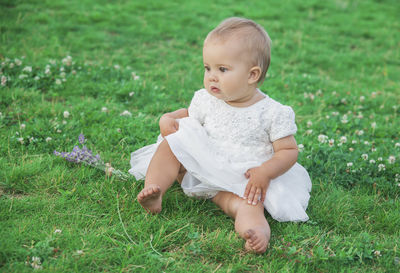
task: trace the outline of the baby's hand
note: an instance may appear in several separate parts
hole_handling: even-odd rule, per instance
[[[259,198],[261,203],[263,203],[265,199],[266,195],[266,192],[268,188],[270,183],[270,179],[263,169],[262,167],[257,167],[255,168],[250,169],[245,173],[245,177],[249,179],[249,181],[246,187],[244,195],[244,198],[247,199],[249,204],[257,205]]]
[[[179,123],[174,118],[170,117],[167,115],[163,115],[160,119],[159,124],[160,128],[160,132],[163,137],[176,132],[179,128]]]

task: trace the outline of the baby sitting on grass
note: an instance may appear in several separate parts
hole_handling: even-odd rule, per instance
[[[235,230],[245,241],[245,249],[259,253],[265,253],[270,239],[270,228],[264,213],[264,207],[273,218],[279,221],[307,221],[308,217],[305,211],[308,204],[311,181],[306,170],[297,163],[298,150],[294,135],[297,130],[293,109],[274,100],[257,88],[263,81],[270,63],[270,38],[263,28],[251,20],[240,18],[228,18],[208,34],[204,42],[203,51],[204,75],[204,88],[195,92],[189,107],[164,114],[159,121],[161,135],[156,143],[142,148],[132,153],[130,173],[139,180],[145,178],[144,188],[136,197],[146,211],[158,214],[162,208],[162,197],[175,180],[179,181],[184,192],[190,196],[210,199],[228,215],[235,219]]]

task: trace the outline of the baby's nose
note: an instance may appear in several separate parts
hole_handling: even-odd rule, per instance
[[[209,81],[217,82],[218,80],[217,76],[213,73],[210,73],[209,76]]]

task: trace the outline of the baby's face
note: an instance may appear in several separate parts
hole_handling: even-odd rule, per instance
[[[210,94],[231,104],[239,104],[253,95],[255,91],[255,87],[250,85],[249,82],[250,71],[251,67],[248,61],[246,61],[246,52],[243,45],[236,39],[232,38],[224,42],[217,39],[207,40],[204,45],[203,50],[203,60],[205,69],[204,74],[204,86]]]

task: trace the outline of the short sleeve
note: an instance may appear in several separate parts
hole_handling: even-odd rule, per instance
[[[204,90],[202,89],[203,90],[196,91],[193,97],[189,107],[188,109],[189,117],[195,118],[197,120],[203,125],[204,123],[205,114],[204,107],[205,107],[204,102]]]
[[[291,107],[287,106],[279,105],[275,111],[274,116],[271,123],[269,135],[271,143],[279,139],[290,135],[294,135],[297,131],[297,127],[295,123],[295,114]]]

